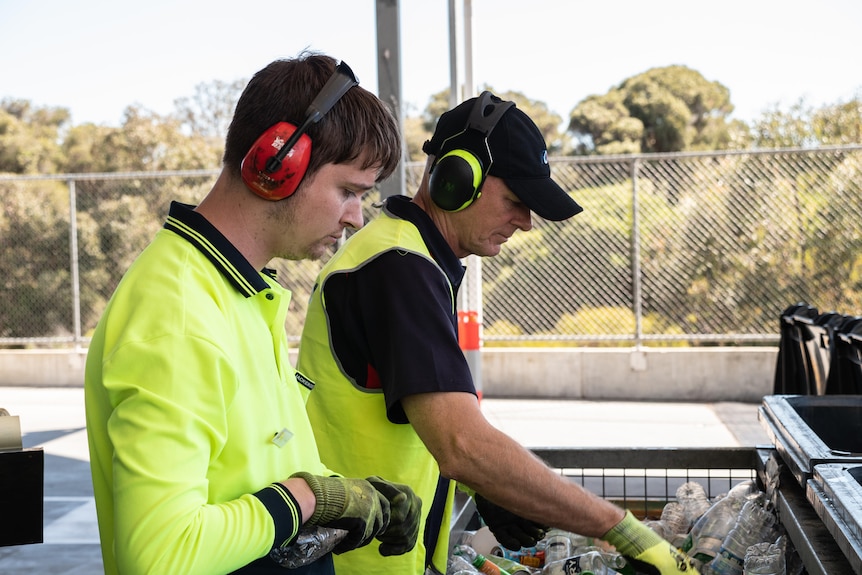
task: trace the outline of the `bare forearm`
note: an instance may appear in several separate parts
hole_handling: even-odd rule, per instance
[[[429,393],[406,397],[402,402],[414,428],[437,461],[444,476],[457,480],[480,493],[487,499],[511,512],[539,523],[589,536],[601,536],[624,517],[623,510],[589,492],[555,472],[528,450],[490,424],[484,417],[474,396],[464,393]]]
[[[448,460],[445,472],[450,476],[474,489],[488,499],[514,513],[542,524],[589,536],[600,537],[623,518],[623,510],[593,494],[551,469],[528,450],[501,432],[489,426],[483,430],[481,439],[474,447],[461,450],[462,456]]]

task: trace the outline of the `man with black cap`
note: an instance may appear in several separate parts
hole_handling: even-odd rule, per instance
[[[446,572],[455,485],[473,495],[480,514],[502,545],[514,549],[535,544],[551,526],[588,536],[604,538],[633,560],[660,574],[697,573],[681,553],[624,510],[560,476],[521,445],[492,426],[482,415],[468,364],[459,346],[456,296],[465,271],[460,259],[472,254],[493,257],[516,231],[532,229],[531,211],[547,220],[562,221],[583,210],[551,177],[545,143],[536,125],[516,106],[486,92],[443,114],[424,150],[430,156],[416,196],[387,197],[382,214],[350,238],[321,271],[310,300],[297,363],[300,380],[309,389],[307,407],[323,462],[355,477],[374,473],[411,486],[424,503],[420,531],[424,535],[410,554],[383,558],[370,545],[335,558],[338,575],[377,573],[415,575]]]

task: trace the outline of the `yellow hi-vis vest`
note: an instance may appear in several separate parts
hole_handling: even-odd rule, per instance
[[[358,269],[386,251],[397,249],[425,257],[436,265],[414,224],[384,213],[353,235],[322,269],[309,303],[296,369],[314,384],[307,401],[307,408],[323,463],[347,477],[363,477],[377,475],[387,480],[410,485],[422,501],[422,518],[417,545],[411,552],[400,556],[382,557],[378,552],[379,541],[333,558],[338,575],[381,573],[404,575],[425,573],[427,550],[423,535],[430,510],[443,508],[441,527],[437,535],[431,561],[439,573],[445,573],[449,550],[449,538],[455,482],[449,481],[443,497],[432,506],[440,477],[437,463],[410,424],[394,424],[387,419],[385,399],[381,389],[367,389],[356,386],[341,370],[332,350],[324,293],[327,280],[334,275]],[[453,309],[455,305],[454,293],[450,284]]]

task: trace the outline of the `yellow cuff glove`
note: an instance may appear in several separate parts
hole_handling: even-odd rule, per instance
[[[661,537],[627,511],[624,519],[604,535],[602,539],[613,545],[621,555],[625,557],[638,572],[654,575],[699,575],[690,558]]]

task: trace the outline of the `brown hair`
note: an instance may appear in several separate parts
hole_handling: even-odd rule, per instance
[[[274,61],[254,75],[239,98],[226,138],[223,165],[238,178],[242,160],[259,136],[276,123],[286,121],[296,126],[302,124],[309,104],[334,72],[338,61],[326,55],[305,51],[295,58]],[[379,165],[378,182],[389,176],[396,168],[401,156],[400,129],[392,113],[380,99],[360,86],[355,86],[349,90],[322,119],[308,128],[307,133],[312,141],[311,159],[305,175],[314,174],[323,164],[341,164],[364,158],[363,168]]]

